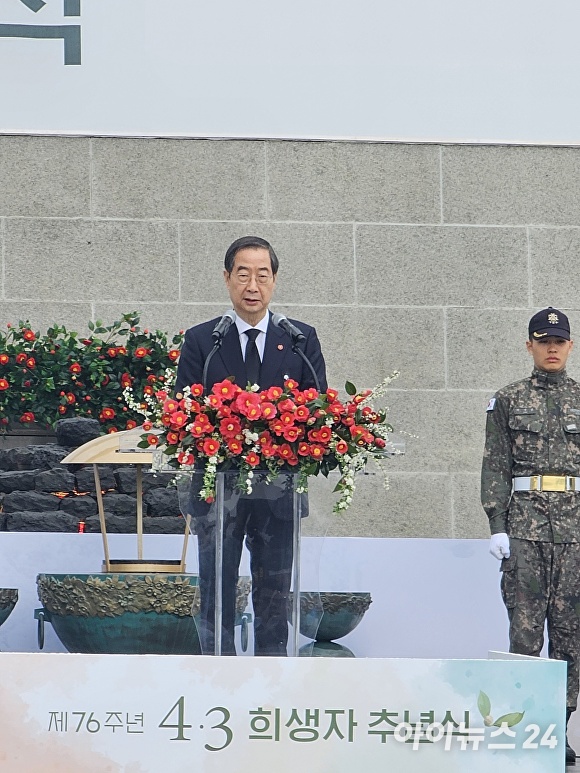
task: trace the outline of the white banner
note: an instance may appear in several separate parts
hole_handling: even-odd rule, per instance
[[[351,139],[519,142],[561,144],[580,143],[580,104],[574,97],[580,64],[580,48],[577,44],[580,10],[577,0],[486,0],[357,0],[245,0],[45,0],[2,0],[0,11],[1,133],[53,133],[131,136]]]
[[[408,773],[476,773],[524,771],[528,773],[558,773],[564,768],[566,663],[532,658],[505,660],[392,660],[333,658],[240,658],[0,653],[3,678],[0,683],[1,773],[108,773],[211,772],[255,773],[256,769],[292,773],[298,770],[334,773],[401,771]]]

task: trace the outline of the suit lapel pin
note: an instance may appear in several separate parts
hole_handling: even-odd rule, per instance
[[[283,344],[278,344],[278,350],[282,351],[284,347]]]

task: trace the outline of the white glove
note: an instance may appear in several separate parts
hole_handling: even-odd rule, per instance
[[[510,547],[509,538],[506,533],[498,533],[491,536],[490,542],[489,551],[496,559],[500,560],[510,557]]]

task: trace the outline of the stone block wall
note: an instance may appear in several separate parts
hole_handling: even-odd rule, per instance
[[[94,473],[92,465],[64,465],[60,463],[71,450],[55,443],[0,449],[0,531],[73,531],[100,532]],[[131,466],[99,465],[99,475],[108,533],[136,533],[137,489],[136,470]],[[177,489],[168,485],[167,475],[143,474],[143,498],[144,530],[149,533],[184,533],[185,522],[180,513]]]
[[[360,387],[373,386],[396,368],[401,374],[386,398],[395,428],[406,431],[406,454],[388,462],[390,489],[385,490],[377,474],[362,477],[353,505],[343,517],[332,516],[329,482],[315,480],[305,533],[386,537],[486,537],[488,528],[477,497],[486,403],[497,388],[528,373],[532,365],[524,348],[527,320],[536,309],[549,304],[568,310],[574,330],[580,329],[576,249],[580,246],[580,148],[426,145],[331,142],[184,140],[0,136],[0,323],[25,317],[41,328],[55,321],[80,330],[89,318],[111,321],[127,310],[140,310],[144,324],[173,332],[222,313],[230,306],[222,278],[223,253],[233,239],[252,232],[272,241],[281,259],[275,309],[316,325],[327,359],[330,384],[341,387],[348,377]],[[580,377],[580,357],[573,354],[570,373]]]

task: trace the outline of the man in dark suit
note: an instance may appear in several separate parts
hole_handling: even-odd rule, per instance
[[[252,596],[254,615],[254,652],[258,655],[285,655],[288,635],[287,606],[291,580],[293,523],[293,491],[284,491],[282,484],[258,484],[251,495],[240,495],[229,480],[226,488],[223,551],[222,654],[234,654],[235,592],[244,537],[251,556]],[[261,238],[248,236],[237,240],[228,248],[225,257],[224,277],[236,316],[235,321],[224,336],[220,348],[211,359],[207,372],[207,389],[226,378],[232,378],[244,389],[249,382],[258,384],[261,389],[282,386],[286,377],[295,380],[301,389],[317,386],[310,370],[303,358],[292,350],[292,340],[286,332],[273,324],[268,307],[276,285],[278,259],[270,244]],[[215,521],[210,515],[210,506],[194,495],[190,504],[198,539],[200,563],[201,621],[200,632],[203,652],[213,653],[213,633],[215,578]],[[205,363],[215,343],[212,334],[220,318],[190,328],[186,333],[178,367],[176,394],[186,386],[202,382]],[[327,388],[325,365],[315,329],[305,324],[291,320],[304,336],[299,345],[315,372],[322,392]]]

